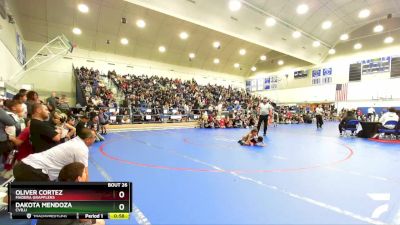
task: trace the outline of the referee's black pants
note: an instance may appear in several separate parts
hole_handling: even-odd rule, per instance
[[[322,128],[323,122],[323,120],[322,115],[316,115],[317,128]]]
[[[267,131],[268,121],[268,119],[269,115],[260,115],[259,118],[257,127],[258,131],[260,131],[261,125],[261,124],[264,120],[264,130],[263,134],[265,135]]]

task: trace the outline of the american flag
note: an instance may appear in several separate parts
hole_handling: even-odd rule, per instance
[[[344,84],[336,84],[336,95],[335,100],[338,101],[347,101],[348,88],[348,84],[346,83]]]

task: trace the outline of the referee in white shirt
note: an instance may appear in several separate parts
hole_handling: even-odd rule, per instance
[[[268,123],[268,118],[270,113],[273,109],[273,106],[268,102],[267,98],[264,98],[262,102],[260,104],[258,108],[259,112],[259,118],[257,128],[259,133],[261,127],[261,123],[264,122],[264,129],[263,136],[267,136],[266,135]]]
[[[87,177],[88,175],[88,163],[89,151],[88,147],[92,145],[96,138],[96,134],[91,130],[87,128],[83,128],[78,134],[78,136],[66,142],[39,153],[32,154],[25,158],[14,167],[13,171],[16,182],[23,181],[52,181],[57,179],[60,171],[64,166],[74,162],[80,162],[84,164]]]
[[[321,105],[318,105],[318,106],[315,111],[316,118],[317,128],[322,128],[323,122],[323,117],[324,111]]]

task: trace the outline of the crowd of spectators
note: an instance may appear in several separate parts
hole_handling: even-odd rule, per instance
[[[133,75],[127,75],[119,76],[113,71],[108,72],[108,78],[114,82],[125,95],[125,100],[122,106],[129,107],[141,108],[139,107],[155,108],[161,111],[163,109],[175,109],[186,114],[193,110],[197,114],[202,110],[229,110],[230,108],[243,109],[252,109],[259,99],[242,90],[237,89],[230,87],[225,87],[218,85],[199,85],[194,79],[186,81],[164,77],[143,75],[139,76]]]
[[[258,109],[261,99],[243,90],[217,85],[199,85],[194,79],[185,81],[180,79],[167,78],[159,76],[137,75],[128,74],[119,76],[115,71],[109,71],[107,75],[107,82],[115,85],[119,93],[114,93],[122,96],[123,100],[118,104],[111,91],[106,86],[102,80],[103,75],[97,70],[82,67],[76,69],[82,88],[85,92],[88,106],[98,111],[105,107],[103,111],[110,118],[109,122],[115,124],[154,122],[199,120],[199,127],[210,128],[253,127],[258,121]],[[271,102],[275,109],[270,117],[270,122],[277,124],[287,124],[310,123],[315,116],[315,110],[308,107],[277,106]],[[323,105],[325,120],[334,120],[336,113],[335,109],[330,105]]]
[[[90,106],[101,107],[117,107],[117,103],[115,98],[114,98],[112,90],[107,88],[107,87],[100,77],[101,75],[99,71],[92,68],[90,69],[83,67],[75,69],[75,73],[82,89],[84,93],[86,104]]]
[[[143,75],[139,76],[130,74],[121,76],[117,75],[114,71],[108,71],[108,77],[109,81],[114,83],[124,95],[123,107],[131,109],[134,115],[140,115],[140,113],[147,113],[154,116],[155,121],[163,121],[162,114],[177,115],[181,115],[181,120],[200,119],[200,127],[244,127],[253,126],[256,122],[256,110],[261,98],[252,95],[242,90],[231,87],[226,87],[219,85],[199,85],[194,79],[185,81],[180,79],[175,79],[157,76],[151,76]]]
[[[61,170],[76,170],[77,166],[72,164],[80,163],[78,167],[84,167],[83,171],[78,171],[77,177],[71,177],[69,181],[84,181],[88,174],[88,147],[96,141],[100,141],[104,138],[99,134],[106,133],[105,128],[106,124],[101,124],[99,120],[99,115],[94,112],[91,112],[78,117],[72,112],[64,95],[59,98],[54,91],[50,97],[44,100],[40,99],[38,93],[22,89],[11,99],[0,99],[0,153],[3,159],[3,170],[0,174],[3,178],[8,179],[14,177],[16,181],[56,181]],[[1,206],[7,203],[7,189],[0,187]],[[77,221],[73,224],[91,224],[91,221]],[[61,180],[67,177],[70,171],[66,171]],[[52,224],[41,220],[38,224]],[[104,224],[104,221],[99,220],[95,224]]]

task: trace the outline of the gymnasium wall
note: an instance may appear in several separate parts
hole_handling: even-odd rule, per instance
[[[247,79],[261,78],[273,75],[277,75],[280,79],[277,89],[273,90],[255,92],[255,94],[269,97],[281,103],[328,102],[335,102],[335,84],[349,83],[349,65],[358,61],[387,56],[400,56],[400,45],[394,44],[388,47],[382,48],[377,50],[361,51],[356,53],[343,55],[330,58],[324,63],[314,66],[291,69],[284,69],[279,71],[266,73],[262,71],[256,72]],[[390,78],[390,72],[386,72],[367,75],[362,75],[362,80],[357,82],[350,82],[348,89],[348,103],[339,104],[348,107],[359,106],[367,104],[388,105],[400,105],[400,78]],[[333,80],[331,84],[319,85],[312,85],[312,77],[311,70],[315,68],[332,68],[332,75]],[[298,70],[310,70],[309,74],[306,78],[294,79],[293,73]],[[392,98],[392,101],[377,101],[371,100],[379,98]],[[284,76],[288,73],[288,77]]]
[[[17,25],[8,23],[8,20],[3,20],[0,16],[0,28],[1,26],[0,33],[0,80],[5,80],[7,79],[12,75],[16,73],[21,69],[21,65],[19,63],[16,59],[17,54],[16,39],[16,32],[21,33]]]

